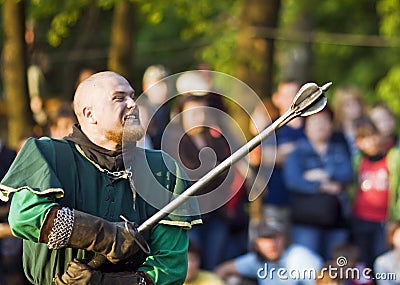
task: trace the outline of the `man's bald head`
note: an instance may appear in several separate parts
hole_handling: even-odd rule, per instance
[[[137,141],[143,136],[144,130],[140,124],[138,107],[134,99],[134,91],[127,79],[114,72],[109,71],[105,71],[94,74],[80,83],[76,90],[74,98],[74,109],[82,132],[94,143],[104,148],[114,150],[121,146],[124,132],[131,141]]]
[[[80,83],[77,88],[74,97],[74,111],[77,117],[79,123],[82,124],[83,111],[85,107],[92,105],[93,103],[100,94],[104,94],[107,90],[107,82],[113,79],[117,78],[125,80],[122,76],[114,72],[110,71],[102,71],[104,72],[99,72],[92,75]]]

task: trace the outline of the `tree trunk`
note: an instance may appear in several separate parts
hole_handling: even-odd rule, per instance
[[[271,96],[272,91],[273,73],[273,66],[274,44],[273,39],[259,37],[255,37],[252,28],[263,27],[269,27],[276,28],[278,20],[278,14],[280,6],[280,0],[245,0],[244,2],[240,19],[240,29],[238,37],[238,51],[237,60],[238,62],[237,77],[251,87],[259,97],[263,98]],[[250,218],[252,222],[256,222],[260,220],[263,215],[262,198],[258,198],[250,203]],[[241,126],[242,130],[248,130],[248,115],[243,113],[241,118],[239,118],[240,110],[233,110],[237,122],[242,122]],[[251,134],[245,134],[249,137]]]
[[[261,97],[266,97],[271,96],[273,75],[273,62],[274,46],[273,39],[259,38],[253,37],[252,28],[263,27],[276,27],[278,20],[278,14],[280,6],[280,0],[245,0],[244,2],[240,20],[240,30],[238,38],[238,55],[237,59],[239,64],[237,72],[237,77],[246,83]]]
[[[27,69],[24,34],[25,30],[25,1],[5,0],[3,3],[3,23],[4,37],[3,60],[3,78],[7,109],[8,121],[8,142],[11,147],[16,148],[22,135],[32,129],[33,123],[32,113],[29,107],[29,96],[26,72]]]
[[[312,48],[312,42],[296,42],[292,43],[287,43],[290,48],[286,56],[286,60],[281,68],[281,70],[283,77],[297,80],[301,84],[303,84],[310,81],[312,72],[312,61],[313,57]],[[303,32],[306,33],[310,33],[313,29],[314,26],[313,21],[313,15],[314,11],[312,6],[304,5],[297,14],[297,18],[294,22],[292,27],[289,27],[290,30]]]
[[[91,66],[86,64],[86,59],[90,53],[89,48],[91,42],[93,42],[93,38],[97,36],[96,32],[99,27],[100,9],[96,3],[91,3],[86,9],[83,14],[82,21],[80,28],[80,32],[76,36],[76,40],[74,44],[71,48],[68,53],[68,60],[64,63],[63,74],[63,90],[62,94],[67,94],[68,99],[72,99],[74,94],[77,82],[76,83],[77,77],[82,68],[91,68]]]
[[[111,33],[111,40],[108,63],[108,67],[109,69],[119,73],[128,79],[131,79],[133,51],[133,39],[135,28],[135,9],[134,4],[129,1],[121,1],[115,6],[114,11]]]

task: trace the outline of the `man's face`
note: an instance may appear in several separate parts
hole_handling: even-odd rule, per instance
[[[182,112],[182,121],[185,132],[189,134],[195,134],[199,133],[206,124],[207,114],[207,109],[208,107],[206,101],[189,101],[184,104]]]
[[[383,108],[378,107],[370,111],[370,116],[376,126],[382,135],[387,136],[389,136],[395,133],[396,125],[396,119],[393,115]]]
[[[50,127],[51,135],[51,137],[60,139],[66,136],[72,132],[73,126],[75,124],[75,120],[71,117],[62,117],[58,118],[55,124],[55,125]]]
[[[341,112],[344,117],[342,120],[355,120],[359,118],[363,115],[363,109],[362,104],[353,94],[349,93],[343,98],[343,102],[342,107],[341,105],[342,110]]]
[[[297,83],[291,82],[285,82],[279,84],[277,90],[274,94],[272,100],[273,98],[273,102],[278,109],[281,114],[282,114],[288,110],[292,104],[295,97],[300,88],[300,87]]]
[[[305,130],[307,137],[313,142],[326,142],[330,139],[332,132],[333,128],[333,124],[332,120],[327,112],[321,112],[315,114],[311,116],[306,119]]]
[[[125,78],[118,76],[114,76],[104,80],[98,90],[99,93],[94,100],[93,105],[93,112],[97,122],[97,126],[101,134],[103,134],[105,139],[115,142],[120,145],[122,145],[122,139],[124,134],[126,140],[127,139],[136,141],[143,137],[144,131],[140,124],[138,109],[136,104],[133,98],[134,94],[134,90]]]
[[[375,156],[381,153],[382,151],[382,145],[381,136],[378,134],[372,134],[367,136],[359,138],[356,138],[356,144],[360,150],[364,153],[369,156]]]
[[[272,237],[261,237],[256,239],[255,244],[256,248],[260,254],[266,258],[271,261],[278,261],[281,256],[285,248],[285,237],[282,233]]]

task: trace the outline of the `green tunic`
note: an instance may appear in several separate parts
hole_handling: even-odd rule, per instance
[[[51,207],[59,205],[82,211],[114,222],[121,221],[120,214],[139,225],[158,211],[159,207],[171,200],[173,196],[182,193],[188,186],[186,176],[174,160],[161,151],[147,150],[136,148],[127,156],[132,160],[129,165],[133,173],[132,183],[125,177],[117,179],[110,179],[103,169],[85,156],[78,146],[64,140],[43,139],[29,139],[19,153],[9,171],[0,184],[1,195],[2,200],[7,200],[12,196],[9,218],[9,222],[14,235],[24,239],[23,249],[23,263],[26,276],[34,284],[52,284],[52,280],[56,273],[61,274],[66,271],[66,264],[75,257],[89,259],[93,257],[93,252],[68,248],[49,250],[46,244],[38,243],[41,228],[47,212]],[[149,231],[143,234],[151,249],[151,254],[147,257],[141,252],[135,255],[129,262],[133,268],[148,273],[157,284],[182,284],[186,275],[188,238],[187,231],[192,225],[201,222],[196,201],[191,198],[172,214],[168,215]],[[112,270],[114,265],[109,264],[107,269]]]

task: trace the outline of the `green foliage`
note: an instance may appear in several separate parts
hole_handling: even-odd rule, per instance
[[[377,13],[381,16],[381,20],[380,31],[383,35],[391,37],[395,37],[399,36],[400,24],[400,1],[396,0],[377,0]]]
[[[97,0],[97,2],[99,6],[100,7],[104,9],[111,9],[119,2],[124,1],[126,0]]]
[[[191,61],[204,61],[214,68],[223,71],[231,71],[234,63],[231,56],[235,53],[236,33],[237,27],[235,26],[240,0],[219,1],[209,0],[194,1],[190,0],[176,0],[172,6],[171,1],[167,0],[146,1],[142,0],[132,0],[138,7],[140,23],[140,28],[138,32],[138,56],[142,52],[147,53],[155,50],[154,44],[169,40],[172,47],[168,49],[168,43],[161,45],[164,51],[160,52],[160,56],[168,56],[176,50],[187,46],[197,59],[191,57]],[[47,40],[54,47],[59,47],[65,39],[71,36],[71,30],[81,18],[84,11],[89,5],[94,3],[102,9],[112,9],[120,0],[88,0],[68,1],[40,0],[31,0],[30,16],[39,20],[51,18],[50,26],[47,32]]]
[[[394,60],[395,64],[389,68],[387,74],[381,79],[377,85],[377,99],[388,103],[388,104],[396,114],[398,119],[398,123],[400,123],[400,99],[399,95],[400,85],[400,66],[399,64],[400,60],[399,56]],[[400,2],[397,0],[377,0],[377,11],[381,17],[380,26],[380,31],[383,35],[397,38],[397,42],[399,42],[400,30]],[[398,47],[394,50],[399,54],[400,47]]]
[[[382,79],[377,86],[377,101],[387,102],[390,107],[395,113],[397,116],[399,124],[400,122],[400,98],[399,94],[400,86],[400,65],[394,65],[390,70],[385,78]]]
[[[51,21],[49,29],[47,33],[47,38],[49,43],[53,46],[59,46],[64,38],[68,37],[70,32],[70,28],[76,24],[79,19],[81,15],[82,10],[90,4],[90,0],[68,1],[40,0],[33,0],[30,4],[30,13],[31,17],[36,19],[40,19],[48,17],[53,17]]]
[[[357,43],[347,42],[336,42],[331,38],[331,34],[362,35],[381,35],[398,39],[400,31],[400,2],[396,0],[340,0],[336,1],[326,0],[281,0],[280,29],[294,29],[306,19],[310,21],[312,32],[316,33],[312,39],[312,80],[318,82],[334,81],[333,89],[341,85],[350,83],[358,85],[363,89],[367,102],[373,102],[379,99],[387,99],[388,90],[397,90],[396,81],[400,82],[399,72],[393,66],[393,62],[400,62],[399,47],[377,47],[361,46]],[[246,4],[246,0],[225,0],[221,1],[209,0],[155,0],[151,1],[141,0],[129,0],[136,4],[138,9],[138,31],[135,37],[137,69],[142,70],[149,64],[164,63],[174,71],[181,71],[187,68],[193,68],[196,62],[205,61],[213,69],[231,74],[235,69],[237,48],[238,20],[241,8]],[[48,21],[49,27],[47,37],[52,46],[68,49],[80,30],[73,26],[78,26],[85,11],[89,5],[95,5],[104,11],[112,9],[120,0],[69,0],[65,1],[43,0],[28,0],[30,17],[38,21]],[[276,75],[280,72],[280,61],[298,45],[306,43],[307,39],[296,41],[292,39],[277,39],[276,44]],[[96,38],[101,37],[106,46],[109,22],[103,22]],[[70,44],[62,47],[65,40]]]
[[[141,1],[138,6],[141,14],[148,23],[152,25],[156,25],[160,24],[165,18],[167,12],[168,13],[170,5],[165,1]]]
[[[207,63],[215,70],[231,73],[234,67],[234,58],[236,42],[237,24],[237,16],[240,6],[241,0],[218,1],[210,0],[201,0],[197,1],[187,0],[176,0],[172,7],[170,1],[166,0],[160,0],[156,1],[139,1],[138,4],[141,15],[144,19],[140,31],[138,46],[139,52],[154,51],[154,42],[159,43],[170,39],[169,47],[176,51],[180,47],[188,49],[194,56],[194,58],[185,58],[187,68],[193,68],[195,61],[199,62],[202,61]],[[165,49],[165,45],[160,45]],[[157,49],[156,54],[160,51]],[[185,68],[181,65],[181,69]]]
[[[193,55],[202,43],[197,39],[183,41],[179,33],[189,24],[183,19],[177,18],[175,13],[173,7],[166,7],[157,6],[157,8],[150,8],[154,3],[138,6],[141,12],[139,15],[139,26],[137,32],[137,36],[135,56],[138,66],[138,76],[137,81],[141,82],[140,76],[146,67],[152,64],[165,64],[172,72],[181,71],[191,64],[194,60]]]
[[[364,37],[365,41],[361,44],[357,40],[357,35],[378,36],[380,31],[386,36],[394,36],[399,33],[400,5],[398,0],[379,0],[375,1],[365,0],[361,1],[345,0],[336,1],[304,0],[282,0],[281,29],[296,28],[307,16],[313,33],[312,44],[313,57],[312,70],[312,76],[310,80],[323,83],[331,80],[334,84],[332,90],[344,84],[355,84],[362,89],[366,101],[371,103],[377,101],[377,85],[382,86],[390,84],[391,80],[384,80],[393,64],[400,61],[399,47],[378,47],[368,46],[368,38]],[[278,41],[280,54],[286,54],[295,46],[304,43],[298,42]]]
[[[236,61],[232,60],[237,52],[236,48],[238,28],[237,17],[239,13],[242,1],[236,1],[230,4],[231,5],[230,9],[225,8],[221,14],[212,21],[207,22],[207,26],[204,30],[204,37],[208,40],[208,44],[203,49],[200,54],[200,59],[205,62],[209,63],[213,68],[215,70],[229,74],[234,75],[234,71],[236,66]]]
[[[125,0],[97,0],[97,2],[89,0],[58,1],[50,0],[32,0],[30,4],[30,14],[33,19],[41,19],[49,17],[52,18],[49,29],[47,33],[47,39],[51,46],[58,47],[64,39],[70,36],[71,28],[75,25],[81,17],[84,10],[91,4],[97,4],[101,8],[106,10],[112,8],[119,2]]]
[[[215,39],[203,48],[199,56],[201,60],[208,63],[212,66],[214,70],[232,75],[234,75],[235,65],[236,67],[236,62],[232,60],[232,56],[236,53],[236,43],[237,41],[236,36],[236,32],[232,29],[226,29],[220,32],[220,36],[215,38]]]

